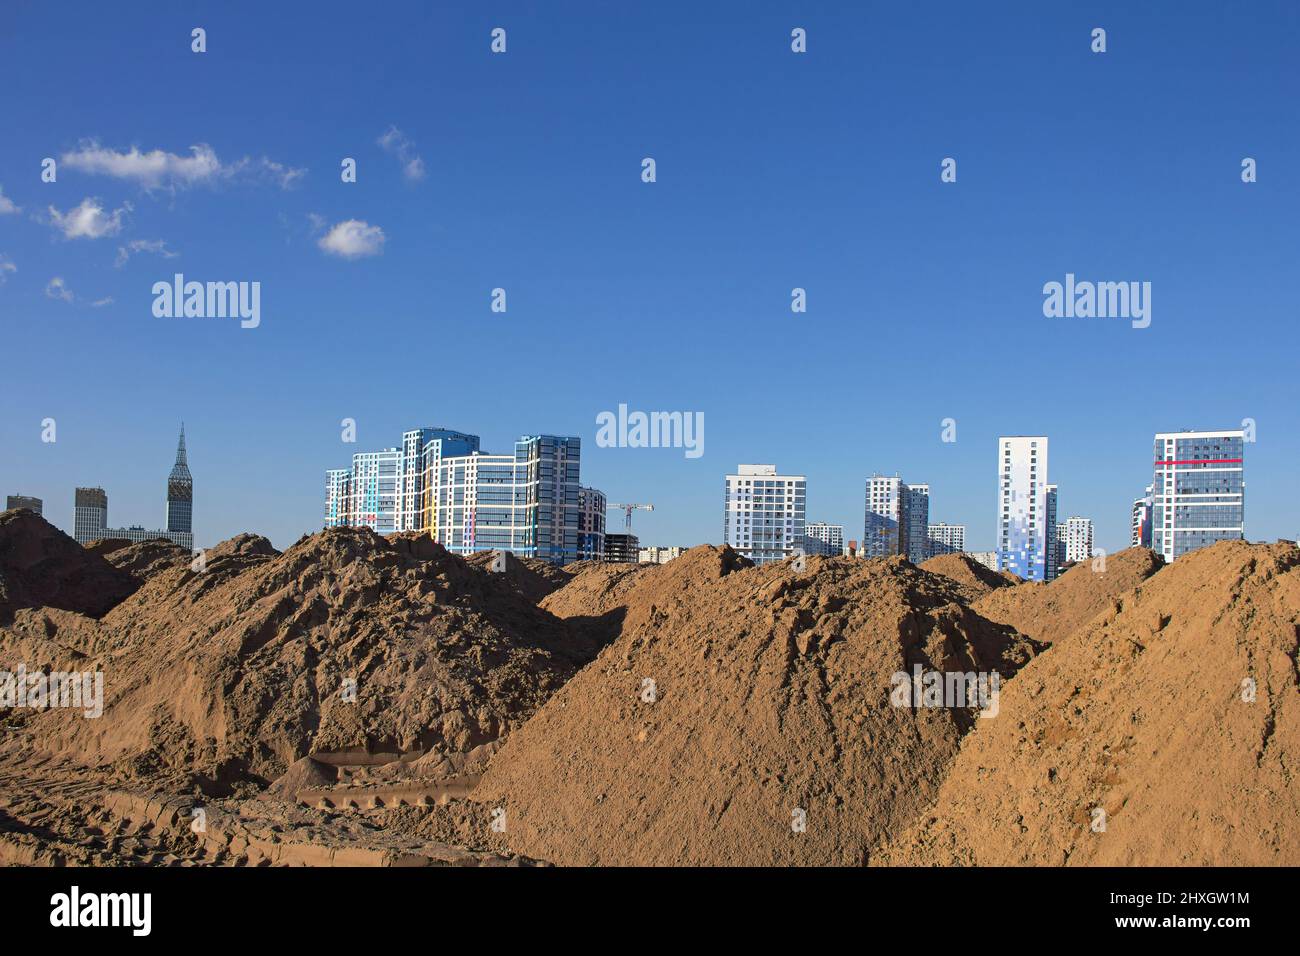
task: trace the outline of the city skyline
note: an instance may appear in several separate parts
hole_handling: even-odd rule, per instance
[[[663,17],[641,18],[581,2],[555,18],[516,4],[489,11],[406,8],[401,32],[323,7],[309,44],[290,9],[206,10],[207,53],[189,51],[193,14],[151,3],[89,11],[71,33],[55,8],[16,7],[0,61],[14,75],[42,75],[42,95],[13,102],[1,146],[0,319],[12,355],[0,428],[0,488],[43,498],[47,517],[68,528],[76,485],[111,487],[116,514],[153,515],[156,477],[137,464],[171,452],[164,437],[181,417],[202,443],[203,506],[195,518],[202,543],[254,530],[283,548],[318,525],[320,476],[353,451],[337,439],[343,418],[357,422],[359,448],[387,447],[412,421],[471,423],[488,448],[508,447],[521,417],[584,441],[584,480],[619,500],[656,501],[637,533],[662,546],[717,541],[716,476],[740,461],[778,461],[809,476],[808,514],[858,537],[863,479],[875,471],[927,479],[936,488],[931,520],[965,524],[968,548],[995,547],[987,481],[989,449],[1003,433],[1050,435],[1064,513],[1092,516],[1097,546],[1115,552],[1129,539],[1129,504],[1151,481],[1150,436],[1172,428],[1230,429],[1252,419],[1249,538],[1295,537],[1300,510],[1288,482],[1300,453],[1289,348],[1300,198],[1286,180],[1300,137],[1289,116],[1300,89],[1288,31],[1294,8],[1264,1],[1254,17],[1113,7],[1097,11],[1111,41],[1104,55],[1089,51],[1092,16],[1066,8],[848,9],[811,13],[724,3],[706,11],[668,4]],[[596,416],[621,406],[701,412],[709,422],[707,451],[695,460],[674,449],[598,447]],[[260,324],[154,316],[154,284],[180,273],[196,281],[260,282]],[[1150,323],[1043,314],[1043,286],[1070,276],[1151,283]],[[814,386],[758,385],[746,372],[792,346],[835,357]],[[1042,356],[1072,395],[1006,390],[1013,369]],[[397,78],[336,69],[337,56],[402,65]],[[1155,360],[1208,387],[1151,386]],[[486,39],[498,16],[512,32],[509,53],[492,57]],[[84,89],[105,81],[116,93],[112,112],[86,101]],[[464,388],[430,384],[421,363],[429,355]],[[790,53],[793,25],[807,28],[808,53]],[[357,160],[357,183],[339,181],[343,156]],[[40,181],[43,158],[59,160],[57,182]],[[1242,182],[1242,158],[1258,161],[1258,180]],[[657,160],[657,182],[641,181],[643,158]],[[495,288],[508,291],[508,312],[491,311]],[[939,178],[946,157],[957,161],[955,182]],[[794,288],[806,293],[806,312],[790,311]],[[57,442],[41,441],[44,421],[57,421]],[[943,374],[918,376],[928,358]]]
[[[1079,557],[1067,557],[1067,526],[1072,522],[1086,522],[1086,536],[1087,548],[1095,553],[1111,553],[1137,544],[1139,518],[1136,507],[1145,500],[1147,510],[1140,520],[1147,522],[1147,536],[1150,537],[1152,486],[1147,487],[1145,498],[1130,499],[1124,517],[1124,538],[1111,549],[1095,541],[1097,522],[1092,518],[1064,512],[1056,514],[1059,483],[1044,480],[1042,484],[1045,495],[1036,505],[1048,519],[1042,524],[1038,547],[1042,550],[1042,577],[1021,574],[1031,580],[1053,580],[1058,566]],[[344,515],[354,518],[358,515],[357,505],[350,503],[331,520],[331,509],[336,508],[339,488],[351,498],[357,494],[351,475],[359,460],[383,458],[393,466],[387,473],[392,485],[391,492],[393,502],[389,511],[389,523],[380,525],[372,513],[368,519],[352,522],[369,526],[381,533],[387,534],[399,531],[428,531],[418,518],[413,518],[408,500],[413,491],[398,492],[403,487],[402,449],[394,446],[375,452],[353,451],[353,469],[326,469],[324,521],[301,532],[308,534],[336,524],[345,524]],[[184,425],[182,424],[172,471],[168,477],[164,521],[160,530],[149,532],[161,536],[167,532],[188,533],[195,548],[210,546],[223,538],[200,542],[192,535],[192,479],[189,474]],[[450,439],[449,450],[474,459],[482,459],[484,466],[511,467],[506,460],[512,456],[480,451],[480,438],[476,435],[439,428],[421,428],[402,432],[403,448],[423,449],[423,453],[406,452],[405,459],[420,462],[419,468],[427,473],[428,464],[424,464],[430,442],[438,446],[440,460],[442,444]],[[583,557],[594,557],[597,553],[592,532],[604,535],[609,512],[612,508],[605,493],[589,485],[584,476],[578,484],[578,496],[572,506],[577,522],[577,537],[576,553]],[[988,550],[966,541],[969,522],[932,522],[927,520],[921,525],[925,530],[923,559],[954,550],[972,553]],[[1250,441],[1243,430],[1208,430],[1187,429],[1182,431],[1156,433],[1157,449],[1163,448],[1162,442],[1173,440],[1198,448],[1197,441],[1228,439],[1235,442],[1233,454],[1242,455],[1241,449]],[[801,515],[806,515],[806,500],[817,481],[800,474],[801,520],[808,531],[804,535],[788,534],[786,541],[788,553],[800,546],[795,539],[800,537],[810,549],[817,548],[806,539],[813,529],[836,529],[841,541],[847,542],[848,536],[842,524],[820,520],[808,521]],[[873,486],[883,482],[896,486],[895,494],[903,500],[919,490],[928,512],[931,486],[927,483],[910,485],[898,476],[890,478],[876,474],[864,478],[868,505],[867,523],[878,517],[870,512]],[[685,545],[662,542],[650,546],[657,548],[677,548],[705,544],[728,543],[725,521],[721,536],[701,539]],[[580,436],[541,435],[534,438],[527,436],[515,442],[517,455],[520,444],[543,439],[565,442],[575,438],[580,444]],[[908,526],[895,526],[893,547],[907,553]],[[1004,436],[998,439],[999,463],[1007,452],[1007,442],[1021,439],[1030,443],[1030,436]],[[46,519],[61,527],[71,536],[77,537],[77,521],[68,519],[65,526],[46,513]],[[1244,493],[1240,490],[1235,492],[1238,514],[1244,516]],[[102,486],[77,486],[77,497],[87,491],[103,492]],[[1228,469],[1238,476],[1244,473],[1239,458]],[[1273,539],[1243,534],[1244,539],[1265,542]],[[126,527],[134,531],[150,530],[143,525],[133,524]],[[1159,539],[1144,545],[1161,551]],[[596,518],[592,507],[599,504],[606,505]],[[962,544],[955,548],[951,533],[956,533]],[[1045,438],[1050,441],[1050,436],[1032,436],[1033,444]],[[766,468],[770,466],[741,465],[742,469]],[[905,521],[909,523],[905,503],[901,510]],[[1006,488],[999,475],[1000,497]],[[495,550],[488,545],[468,550]],[[1155,466],[1159,475],[1163,466],[1158,459]],[[409,478],[412,466],[407,463],[405,474]],[[457,466],[454,456],[446,466]],[[1295,540],[1283,533],[1276,538]],[[1165,552],[1166,560],[1172,559],[1173,552]],[[1016,565],[1009,563],[1007,569],[1016,571]],[[251,527],[240,530],[261,533]],[[1238,477],[1238,486],[1244,490],[1242,479]],[[758,472],[741,471],[751,477]],[[29,496],[36,500],[43,500],[41,495]],[[1077,543],[1071,553],[1079,554]],[[867,535],[859,546],[866,547]],[[775,476],[764,471],[763,477]],[[428,509],[427,499],[421,510]],[[783,480],[790,476],[776,476]],[[728,479],[740,477],[733,474]]]

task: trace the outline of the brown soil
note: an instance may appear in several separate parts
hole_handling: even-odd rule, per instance
[[[111,565],[130,574],[142,582],[159,572],[189,564],[192,557],[187,550],[167,540],[157,540],[135,543],[120,539],[103,539],[92,542],[85,546],[86,551],[103,556]]]
[[[102,615],[133,592],[139,584],[130,574],[115,568],[101,556],[89,552],[30,510],[16,509],[0,512],[0,624],[8,623],[19,608],[48,607],[78,612],[95,618]]]
[[[1009,572],[994,571],[966,554],[950,554],[932,558],[920,565],[923,570],[949,578],[957,583],[968,601],[973,601],[995,590],[1012,586],[1022,583],[1019,577]]]
[[[728,549],[704,546],[645,574],[630,589],[620,637],[505,743],[473,798],[505,809],[509,844],[519,853],[563,864],[862,864],[881,837],[909,821],[936,789],[973,717],[969,711],[897,708],[888,701],[892,674],[918,663],[927,669],[1012,672],[1033,653],[1029,641],[968,611],[953,581],[918,570],[902,559],[875,561],[811,558],[802,574],[789,562],[757,568]],[[807,814],[806,833],[792,827],[800,809]],[[655,681],[653,704],[645,699],[647,678]]]
[[[106,719],[89,721],[66,710],[14,714],[38,735],[43,746],[91,765],[118,763],[141,775],[188,774],[210,792],[223,792],[238,780],[269,783],[302,756],[351,748],[402,753],[463,754],[517,727],[597,650],[571,637],[556,620],[520,597],[504,578],[468,565],[426,539],[389,541],[368,531],[340,528],[307,538],[280,556],[257,536],[245,536],[206,551],[206,569],[198,573],[187,564],[161,571],[99,622],[24,612],[24,620],[0,636],[0,646],[21,640],[28,660],[50,660],[85,654],[82,670],[103,667]],[[357,680],[356,702],[344,699],[346,677]]]
[[[0,668],[99,670],[105,675],[105,716],[89,720],[70,710],[0,709],[0,863],[120,865],[497,865],[544,860],[557,863],[1300,864],[1298,649],[1300,552],[1292,546],[1217,545],[1162,568],[1152,553],[1135,549],[1109,557],[1103,574],[1084,563],[1049,585],[1007,583],[965,562],[810,558],[800,573],[789,563],[758,568],[726,548],[701,547],[664,566],[579,565],[560,570],[512,558],[499,574],[486,553],[463,561],[421,537],[340,528],[305,537],[282,554],[258,535],[244,534],[205,551],[199,564],[166,542],[81,548],[32,513],[0,514]],[[898,707],[890,703],[891,677],[916,665],[944,671],[998,671],[1005,679],[994,716],[981,720],[973,708]],[[344,677],[357,679],[356,702],[342,698]],[[1241,699],[1247,677],[1258,687],[1254,703]],[[1106,811],[1105,832],[1091,829],[1097,807]],[[206,830],[191,829],[193,811],[205,813]]]
[[[1231,541],[1183,557],[1026,666],[1003,690],[999,717],[983,721],[967,739],[936,800],[916,825],[900,834],[882,862],[902,864],[1294,865],[1300,861],[1300,789],[1295,776],[1300,757],[1300,698],[1297,685],[1297,637],[1300,624],[1300,551],[1289,545],[1254,546]],[[1243,682],[1251,678],[1257,687],[1254,703],[1243,700]],[[1105,811],[1104,832],[1094,828],[1098,807]]]
[[[1024,634],[1044,643],[1059,641],[1103,612],[1112,609],[1121,597],[1139,586],[1164,565],[1161,556],[1146,548],[1131,548],[1105,558],[1103,562],[1085,562],[1076,564],[1051,583],[1025,582],[1012,587],[994,590],[976,600],[972,605],[982,616],[1011,626]]]

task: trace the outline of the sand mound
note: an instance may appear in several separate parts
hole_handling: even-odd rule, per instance
[[[179,567],[189,563],[191,559],[190,552],[168,540],[156,540],[134,543],[121,539],[102,539],[86,545],[86,550],[104,557],[111,565],[130,574],[142,582],[161,571]]]
[[[572,575],[566,570],[540,560],[529,558],[520,558],[512,554],[505,554],[505,571],[501,572],[503,579],[518,593],[531,603],[539,604],[548,596],[569,583]],[[468,565],[491,572],[496,562],[496,551],[475,552],[466,559]]]
[[[69,537],[30,510],[16,509],[0,513],[0,623],[7,623],[19,608],[52,607],[99,617],[134,592],[139,583],[129,574],[115,568],[99,555],[88,552]]]
[[[1131,548],[1108,557],[1094,570],[1092,561],[1076,564],[1051,583],[1025,582],[1014,587],[995,590],[980,598],[973,606],[982,616],[1008,625],[1040,642],[1049,643],[1058,641],[1089,622],[1098,614],[1113,607],[1118,599],[1140,585],[1164,565],[1161,556],[1146,548]]]
[[[795,573],[791,562],[757,568],[729,549],[705,546],[645,573],[631,587],[619,638],[508,740],[493,760],[473,799],[506,808],[507,839],[515,851],[560,864],[671,864],[862,863],[881,837],[910,821],[935,791],[974,715],[966,710],[894,707],[889,700],[892,674],[916,664],[945,671],[1014,670],[1033,651],[1025,639],[970,612],[954,582],[919,570],[902,560],[809,559],[804,573]],[[548,601],[567,600],[569,588],[598,586],[582,574]],[[796,832],[799,810],[807,813],[806,832]]]
[[[1083,629],[1043,652],[1003,688],[1000,716],[983,721],[967,738],[933,808],[899,840],[881,862],[904,864],[1300,865],[1300,793],[1294,777],[1300,757],[1300,690],[1297,686],[1297,628],[1300,623],[1300,551],[1289,545],[1253,546],[1233,541],[1192,553],[1164,569]],[[1243,680],[1255,681],[1255,702],[1243,701]],[[1105,832],[1094,831],[1097,807],[1105,810]]]
[[[293,798],[300,790],[331,786],[337,782],[338,774],[335,768],[309,757],[303,757],[291,764],[286,772],[272,783],[266,792],[271,795]]]
[[[370,752],[460,754],[498,738],[523,721],[597,650],[566,633],[561,623],[519,596],[502,577],[470,566],[427,539],[387,539],[363,529],[333,529],[305,539],[280,556],[256,536],[241,536],[207,551],[206,569],[176,568],[159,572],[101,623],[112,635],[112,648],[102,661],[106,674],[106,717],[97,721],[74,720],[64,712],[42,713],[30,722],[42,745],[90,764],[123,763],[124,773],[191,773],[217,787],[242,779],[269,782],[301,757],[355,748]]]
[[[923,570],[946,577],[956,582],[968,596],[968,600],[973,601],[994,590],[1020,584],[1022,579],[1009,572],[994,571],[964,553],[943,555],[930,559],[919,565]]]

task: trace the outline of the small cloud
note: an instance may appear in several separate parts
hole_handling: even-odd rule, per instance
[[[18,214],[21,210],[14,202],[7,197],[3,195],[3,187],[0,187],[0,215],[9,215]]]
[[[311,226],[311,232],[319,232],[325,229],[327,221],[323,215],[312,212],[307,214],[307,217]]]
[[[98,199],[88,197],[78,206],[63,214],[51,205],[49,211],[53,225],[62,233],[65,239],[87,238],[94,239],[115,235],[121,230],[123,217],[132,210],[131,203],[126,203],[109,216]]]
[[[45,291],[45,295],[49,298],[59,300],[70,303],[74,301],[75,296],[67,286],[63,278],[56,276],[51,279],[47,285]]]
[[[376,142],[384,151],[396,156],[402,166],[403,174],[408,181],[419,181],[425,177],[425,168],[423,158],[416,153],[412,141],[395,126],[391,126]]]
[[[94,301],[90,303],[91,307],[98,308],[112,304],[115,300],[111,297],[106,297]]]
[[[178,253],[167,249],[165,240],[131,240],[124,246],[119,246],[114,264],[117,269],[124,266],[132,255],[144,252],[156,254],[168,259],[178,257]]]
[[[93,175],[102,175],[135,182],[147,191],[161,188],[174,190],[200,184],[213,184],[226,181],[268,178],[284,189],[293,188],[306,173],[305,169],[293,168],[267,158],[244,157],[232,163],[223,163],[209,145],[200,144],[189,147],[190,155],[184,156],[158,149],[142,153],[136,146],[127,151],[116,151],[102,146],[96,141],[86,141],[75,151],[63,153],[61,161],[66,167]]]
[[[348,259],[353,259],[377,255],[381,254],[386,238],[381,228],[358,220],[348,220],[335,225],[318,241],[318,245],[325,253]]]
[[[17,267],[9,260],[7,256],[0,255],[0,286],[3,286],[7,280],[9,274],[17,272]]]

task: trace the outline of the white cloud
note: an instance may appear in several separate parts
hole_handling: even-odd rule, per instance
[[[395,156],[402,165],[403,174],[409,181],[418,181],[425,177],[425,168],[423,158],[415,152],[413,142],[395,126],[391,126],[377,141],[377,144],[387,152]]]
[[[50,298],[64,301],[70,303],[74,301],[75,296],[66,284],[64,278],[56,276],[49,281],[45,290],[45,295]]]
[[[20,208],[11,200],[7,197],[3,195],[3,187],[0,187],[0,215],[5,215],[16,214],[20,212]]]
[[[8,274],[17,272],[17,268],[5,255],[0,255],[0,286],[4,285],[7,280]]]
[[[112,304],[115,300],[111,297],[106,297],[89,303],[91,306],[96,308],[106,306]]]
[[[126,203],[109,216],[98,199],[87,197],[81,204],[65,213],[61,213],[53,206],[48,207],[53,225],[68,239],[85,238],[95,239],[115,235],[121,230],[123,216],[132,210],[131,203]]]
[[[336,224],[318,242],[319,247],[327,253],[348,259],[354,259],[381,254],[386,238],[380,226],[372,226],[365,222],[353,219]]]
[[[143,252],[158,254],[164,258],[168,259],[177,257],[179,254],[167,248],[164,240],[131,240],[124,246],[119,246],[114,264],[117,269],[123,267],[132,255]]]
[[[61,161],[66,167],[93,175],[102,175],[136,182],[146,190],[161,188],[172,189],[242,179],[270,179],[282,188],[291,188],[306,174],[306,169],[292,168],[264,157],[258,158],[244,157],[232,163],[223,163],[209,145],[201,144],[189,147],[190,155],[184,156],[158,149],[143,153],[134,145],[129,151],[116,151],[102,146],[96,141],[81,143],[77,150],[63,154]]]

